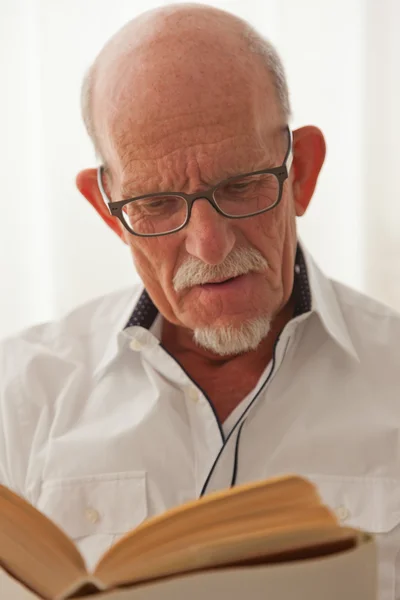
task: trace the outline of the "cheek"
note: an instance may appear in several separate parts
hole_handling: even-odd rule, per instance
[[[146,287],[151,280],[152,284],[159,283],[161,287],[166,287],[171,280],[178,251],[176,240],[170,239],[167,236],[158,238],[136,238],[129,243],[135,266]]]
[[[177,313],[176,298],[172,286],[172,281],[180,249],[182,245],[178,236],[174,235],[151,239],[140,238],[130,242],[130,246],[136,268],[139,275],[147,291],[158,309],[165,318],[172,323],[179,324],[179,320],[176,315]]]
[[[249,220],[246,224],[246,229],[245,234],[247,241],[265,257],[268,261],[273,266],[281,252],[282,244],[285,236],[284,215],[284,211],[280,210],[281,204],[275,209],[257,217],[254,217],[254,221]]]
[[[290,196],[286,195],[275,209],[255,218],[252,224],[250,219],[245,225],[245,229],[243,231],[248,243],[261,252],[261,253],[267,260],[270,266],[271,272],[274,278],[281,278],[283,264],[286,260],[287,251],[288,247],[296,246],[296,235],[295,216],[293,212]]]

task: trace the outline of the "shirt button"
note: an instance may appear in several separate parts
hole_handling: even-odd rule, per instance
[[[342,505],[336,508],[335,511],[337,518],[342,522],[348,519],[350,515],[350,511],[349,510],[346,506]]]
[[[193,402],[197,402],[199,399],[199,395],[198,390],[194,387],[189,387],[188,394],[189,397]]]
[[[86,520],[93,524],[97,523],[100,519],[100,517],[99,513],[96,509],[89,507],[85,509],[85,516]]]
[[[142,349],[142,345],[138,340],[134,339],[132,339],[129,345],[131,349],[131,350],[135,351],[139,351]]]

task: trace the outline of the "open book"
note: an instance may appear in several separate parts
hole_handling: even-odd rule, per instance
[[[83,559],[71,540],[52,522],[28,503],[5,487],[0,486],[0,582],[15,582],[15,590],[24,588],[30,594],[14,593],[6,598],[43,598],[49,600],[62,600],[99,594],[103,591],[122,588],[120,598],[125,597],[126,589],[145,589],[149,582],[164,583],[192,577],[219,577],[221,573],[231,572],[234,579],[242,568],[244,573],[257,572],[258,567],[268,565],[268,569],[283,563],[301,565],[325,558],[351,556],[369,540],[359,531],[339,526],[333,512],[323,505],[315,488],[309,481],[297,476],[285,476],[228,489],[180,506],[148,520],[119,540],[99,561],[93,573],[88,573]],[[179,597],[176,591],[171,595],[161,593],[153,598]],[[367,598],[376,598],[374,589]],[[367,567],[374,570],[375,564],[371,562]]]

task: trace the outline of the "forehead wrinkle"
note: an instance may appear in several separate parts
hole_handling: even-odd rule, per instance
[[[207,65],[200,81],[188,81],[185,89],[180,91],[173,86],[164,69],[159,73],[161,66],[157,63],[151,63],[151,69],[146,69],[141,83],[135,70],[135,60],[129,67],[129,72],[122,76],[128,68],[126,64],[122,74],[114,72],[114,86],[106,79],[107,86],[98,97],[103,99],[97,106],[98,111],[101,103],[103,136],[114,151],[129,131],[140,137],[139,145],[150,147],[177,137],[178,143],[185,141],[189,145],[194,137],[203,138],[202,131],[207,130],[207,135],[216,138],[230,130],[236,135],[247,130],[259,127],[260,111],[260,93],[263,99],[269,96],[267,82],[263,82],[262,91],[248,72],[235,73],[235,82],[231,81],[230,70],[215,73],[215,59],[212,68]],[[194,71],[184,76],[190,78]],[[266,121],[271,122],[271,118],[267,116]],[[266,117],[264,107],[261,112]],[[101,77],[96,83],[100,85]],[[156,74],[161,75],[158,81]]]
[[[125,171],[125,177],[121,185],[121,193],[126,198],[138,196],[149,193],[170,192],[184,192],[191,193],[215,185],[228,178],[248,172],[279,165],[264,153],[254,153],[251,160],[247,151],[244,156],[238,157],[237,160],[222,164],[214,158],[207,158],[205,166],[201,158],[194,154],[187,158],[182,167],[182,159],[178,156],[169,155],[158,161],[154,158],[149,161],[135,161],[139,167],[134,168],[131,163],[130,168]],[[174,151],[173,155],[178,154]]]
[[[114,148],[119,160],[124,160],[124,156],[127,151],[131,158],[159,158],[181,148],[207,144],[220,143],[227,139],[243,137],[248,137],[248,131],[250,127],[254,128],[254,123],[243,122],[243,113],[238,114],[226,111],[224,117],[220,114],[201,115],[198,119],[194,110],[190,115],[181,113],[163,118],[156,127],[153,118],[149,124],[145,119],[141,122],[131,116],[123,118],[116,114],[114,122],[110,121],[106,137],[113,139]],[[232,128],[231,123],[235,123],[235,129]]]
[[[130,109],[128,120],[121,118],[113,129],[108,131],[108,139],[113,141],[113,147],[114,163],[118,171],[125,169],[127,164],[136,160],[149,161],[160,159],[170,154],[195,147],[212,149],[217,144],[221,144],[223,151],[229,150],[232,155],[232,140],[236,146],[245,145],[252,151],[259,148],[266,154],[270,154],[276,151],[275,139],[276,135],[275,127],[268,121],[260,124],[250,110],[243,111],[229,110],[224,110],[224,117],[219,113],[205,111],[201,118],[193,117],[182,122],[181,113],[177,115],[171,115],[162,121],[155,137],[153,135],[154,130],[152,126],[148,127],[146,122],[139,122],[136,114],[136,120]]]

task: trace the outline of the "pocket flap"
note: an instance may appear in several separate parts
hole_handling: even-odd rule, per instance
[[[38,504],[38,508],[74,539],[97,534],[122,534],[137,526],[147,517],[146,476],[145,472],[132,472],[48,481],[44,481]]]
[[[335,511],[339,519],[343,524],[348,525],[373,533],[383,533],[391,531],[400,523],[400,481],[385,478],[314,475],[304,475],[315,483],[324,502]]]

